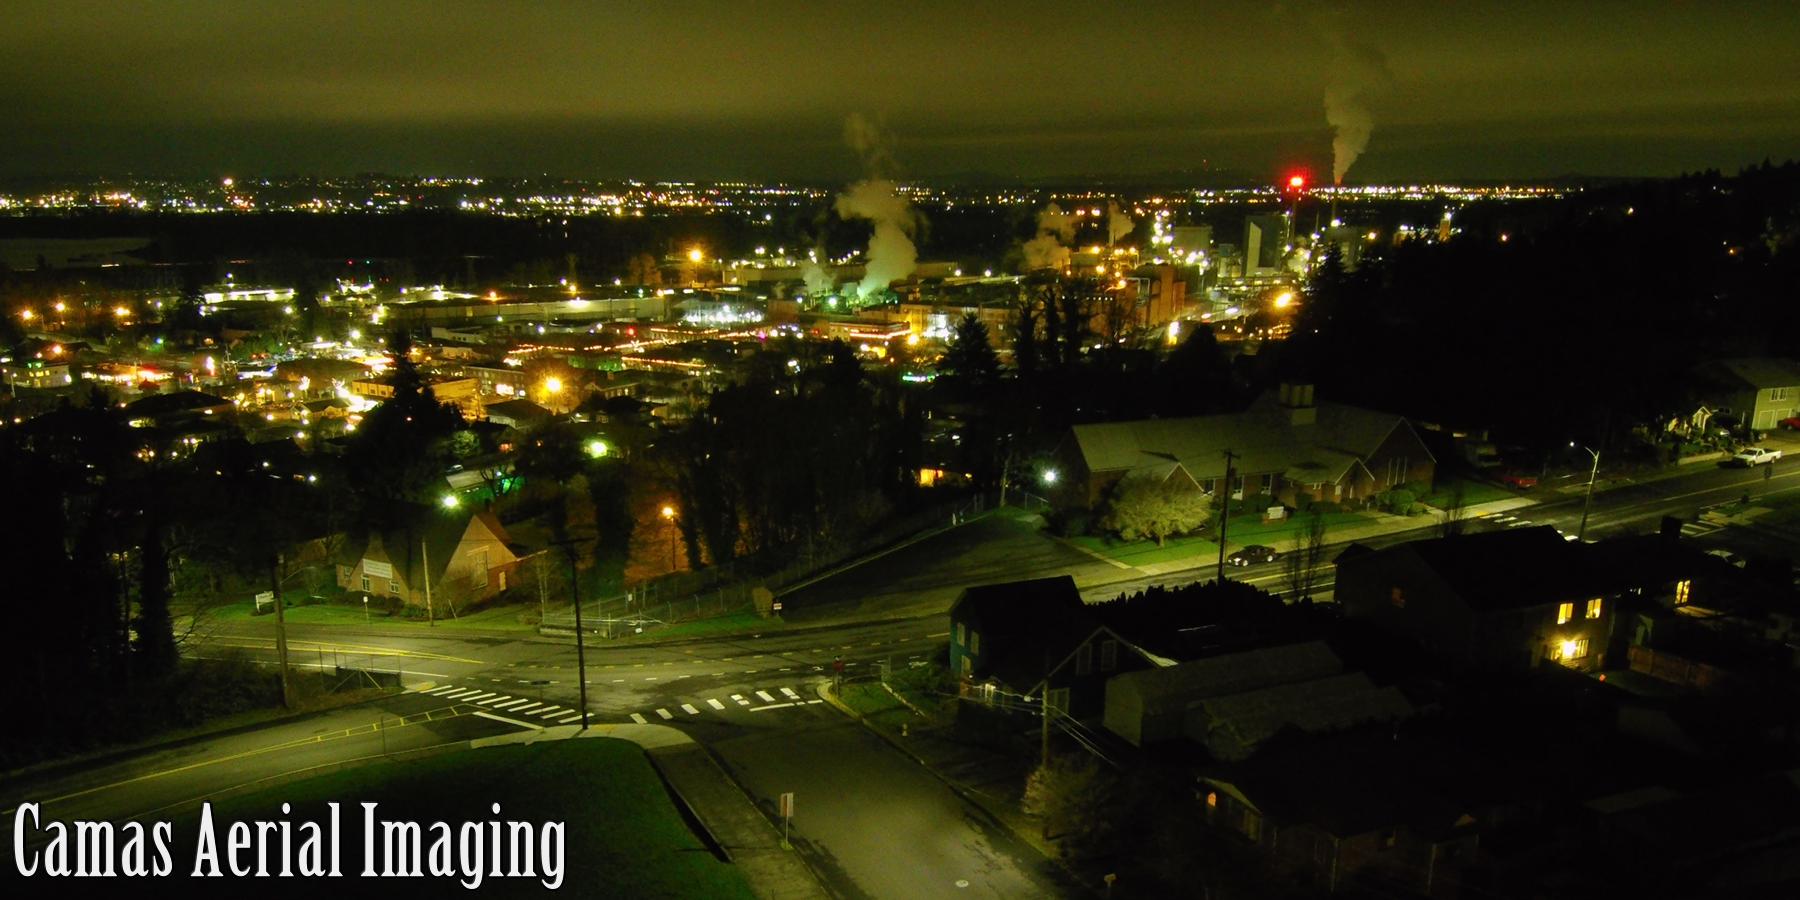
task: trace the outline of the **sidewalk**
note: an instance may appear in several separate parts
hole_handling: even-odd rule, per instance
[[[639,745],[670,788],[744,877],[758,900],[830,900],[819,881],[794,851],[780,847],[780,833],[737,785],[727,776],[704,747],[679,730],[664,725],[593,725],[585,732],[573,724],[470,742],[472,747],[479,747],[587,737],[624,739]]]

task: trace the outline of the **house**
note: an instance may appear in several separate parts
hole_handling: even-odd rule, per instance
[[[1795,416],[1800,406],[1800,362],[1780,358],[1760,357],[1719,360],[1702,365],[1695,370],[1702,399],[1715,415],[1728,415],[1737,419],[1741,426],[1760,431],[1772,430],[1784,419]]]
[[[1375,550],[1355,543],[1336,558],[1335,596],[1347,616],[1363,617],[1390,632],[1407,636],[1457,669],[1479,667],[1530,669],[1548,661],[1586,672],[1604,668],[1617,605],[1616,587],[1595,571],[1581,545],[1569,543],[1550,525],[1409,542]]]
[[[1104,727],[1136,746],[1182,737],[1189,705],[1204,698],[1231,695],[1278,685],[1305,683],[1343,673],[1343,661],[1321,641],[1301,643],[1224,655],[1115,675],[1106,682]]]
[[[334,558],[340,588],[378,598],[392,597],[409,606],[431,606],[437,610],[452,610],[503,592],[515,579],[513,573],[520,556],[500,522],[491,512],[456,512],[417,507],[401,516],[401,524],[346,540]]]
[[[551,411],[527,399],[512,399],[485,404],[486,419],[491,422],[511,427],[524,432],[550,421],[555,416]]]
[[[1325,891],[1353,890],[1372,880],[1384,884],[1383,895],[1395,895],[1395,890],[1428,896],[1458,896],[1464,866],[1477,850],[1484,821],[1502,817],[1491,802],[1493,773],[1442,741],[1402,739],[1390,727],[1370,727],[1321,738],[1298,739],[1248,760],[1203,769],[1196,785],[1209,827],[1244,840],[1278,867]]]
[[[1240,693],[1196,699],[1187,706],[1184,734],[1207,748],[1216,760],[1242,760],[1250,757],[1262,745],[1287,728],[1306,734],[1321,734],[1371,722],[1391,722],[1411,717],[1414,708],[1395,687],[1379,688],[1363,673],[1347,673],[1306,681],[1275,685]]]
[[[133,427],[163,427],[178,426],[209,417],[222,417],[234,411],[234,404],[224,398],[198,391],[185,389],[151,394],[126,404],[125,411],[127,419]]]
[[[1032,698],[1076,719],[1098,716],[1104,708],[1105,679],[1122,670],[1172,663],[1140,649],[1101,623],[1085,606],[1071,575],[966,588],[950,608],[950,667],[961,679],[963,695],[993,703],[1009,697]]]
[[[1258,494],[1291,506],[1304,496],[1312,500],[1361,505],[1379,492],[1412,482],[1432,482],[1436,461],[1409,423],[1400,416],[1329,402],[1315,402],[1312,385],[1284,384],[1278,394],[1266,394],[1243,413],[1077,425],[1056,449],[1051,501],[1062,508],[1094,510],[1103,506],[1124,479],[1181,480],[1208,494],[1223,490],[1234,498]],[[1231,485],[1225,485],[1229,453]]]

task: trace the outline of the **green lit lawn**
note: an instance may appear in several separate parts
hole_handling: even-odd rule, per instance
[[[295,624],[310,624],[385,627],[429,627],[427,620],[388,615],[380,611],[371,611],[366,617],[363,607],[333,603],[316,603],[309,605],[288,607],[284,612],[285,621]],[[436,627],[500,630],[535,631],[537,626],[520,621],[522,613],[536,612],[534,608],[522,605],[501,605],[481,609],[474,612],[455,616],[446,615],[436,621]],[[246,601],[211,608],[207,615],[219,620],[241,620],[253,618],[254,601]],[[259,618],[273,618],[271,613]]]
[[[1501,500],[1512,499],[1521,496],[1520,492],[1495,484],[1461,478],[1453,475],[1443,475],[1438,478],[1433,493],[1419,500],[1440,510],[1453,503],[1458,489],[1462,489],[1462,505],[1468,506]]]
[[[1127,542],[1105,535],[1086,535],[1068,539],[1071,543],[1130,566],[1138,566],[1172,561],[1197,556],[1216,555],[1218,544],[1199,536],[1169,537],[1161,548],[1152,540]]]
[[[636,744],[598,737],[456,752],[410,762],[378,763],[217,803],[213,812],[222,854],[225,848],[227,824],[232,821],[281,821],[280,803],[294,804],[289,822],[328,821],[327,801],[341,804],[343,879],[264,878],[251,883],[227,877],[217,884],[198,883],[235,896],[360,896],[378,891],[383,896],[547,896],[539,879],[487,878],[472,892],[448,878],[362,880],[361,801],[378,801],[377,820],[451,823],[454,836],[465,821],[565,822],[563,881],[558,894],[581,897],[751,900],[752,894],[738,870],[717,859],[684,823],[659,778]],[[191,871],[198,814],[175,824],[174,856],[180,876]],[[490,812],[494,802],[502,804],[499,817]]]

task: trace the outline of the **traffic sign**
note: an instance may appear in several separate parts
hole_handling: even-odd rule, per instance
[[[259,609],[274,602],[274,593],[266,590],[255,595],[255,601],[258,609]]]
[[[780,815],[785,818],[791,818],[794,813],[794,794],[791,792],[781,794],[779,799],[780,807]]]

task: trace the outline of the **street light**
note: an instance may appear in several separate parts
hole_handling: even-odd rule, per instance
[[[1592,466],[1584,500],[1582,517],[1578,533],[1577,540],[1584,540],[1594,486],[1597,475],[1598,460],[1600,456],[1599,452],[1571,441],[1570,448],[1579,447],[1590,454],[1592,458]]]
[[[676,539],[674,522],[676,513],[672,506],[666,505],[660,510],[669,530],[669,571],[674,573],[676,566]]]

